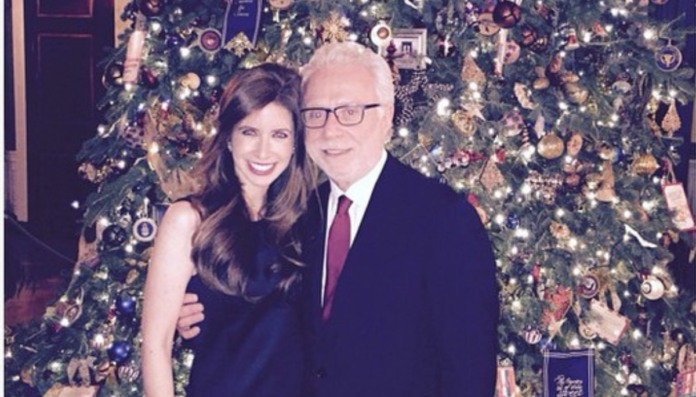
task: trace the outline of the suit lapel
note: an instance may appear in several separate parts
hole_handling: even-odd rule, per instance
[[[310,294],[309,301],[309,310],[311,314],[311,320],[316,330],[321,326],[321,297],[322,281],[323,263],[326,228],[326,215],[330,190],[330,184],[327,182],[317,187],[317,194],[313,204],[310,208],[315,219],[311,222],[312,230],[308,250],[307,261],[311,275],[308,281]]]
[[[384,226],[388,224],[395,210],[393,204],[397,193],[393,191],[393,179],[399,165],[398,161],[389,155],[387,161],[378,179],[373,191],[364,216],[354,241],[348,253],[345,264],[336,287],[331,316],[326,325],[329,329],[335,321],[335,313],[340,315],[341,309],[345,302],[350,300],[350,294],[360,292],[360,279],[371,272],[369,268],[375,264],[375,254],[382,251],[384,247],[383,242],[387,236],[383,236]],[[323,265],[323,251],[320,259],[319,268]],[[321,288],[321,271],[319,277],[319,288]],[[319,310],[318,317],[322,314]]]

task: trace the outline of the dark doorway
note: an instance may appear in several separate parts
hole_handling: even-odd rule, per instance
[[[96,66],[104,56],[104,49],[113,46],[114,26],[114,0],[34,0],[25,2],[26,55],[26,76],[28,163],[29,229],[40,238],[57,238],[73,239],[76,246],[82,210],[73,209],[70,204],[76,200],[81,202],[94,187],[79,177],[75,157],[83,142],[94,135],[101,116],[95,106],[105,91],[101,84],[102,71]]]

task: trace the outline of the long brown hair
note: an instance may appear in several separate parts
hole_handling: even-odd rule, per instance
[[[276,64],[264,64],[238,72],[227,84],[221,99],[217,133],[204,146],[202,158],[197,165],[196,174],[200,184],[198,192],[191,197],[191,201],[201,215],[201,223],[193,238],[192,259],[203,282],[210,287],[229,295],[241,296],[249,300],[256,298],[246,295],[247,273],[238,257],[241,226],[251,220],[242,193],[242,186],[235,172],[234,160],[228,147],[233,129],[242,119],[272,103],[282,106],[292,114],[294,133],[294,153],[286,170],[270,185],[260,214],[269,225],[269,242],[279,247],[279,251],[286,261],[297,268],[303,266],[300,260],[301,246],[298,240],[293,234],[293,226],[306,209],[309,194],[315,183],[315,171],[305,151],[304,134],[300,116],[300,95],[301,79],[297,72]],[[299,277],[299,271],[284,272],[279,287],[286,291]]]

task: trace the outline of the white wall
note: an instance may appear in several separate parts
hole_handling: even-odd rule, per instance
[[[12,0],[11,4],[12,12],[12,38],[13,64],[14,82],[5,82],[5,84],[13,84],[14,91],[16,150],[5,152],[5,200],[9,206],[8,210],[14,213],[20,221],[28,221],[27,141],[25,73],[24,14],[24,0]]]

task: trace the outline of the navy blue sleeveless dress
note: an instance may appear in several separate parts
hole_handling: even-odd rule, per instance
[[[248,278],[246,291],[248,296],[258,297],[253,303],[241,297],[227,295],[207,287],[197,275],[191,278],[186,291],[196,293],[205,308],[205,319],[201,325],[201,333],[184,346],[193,349],[195,354],[186,397],[300,397],[301,393],[304,358],[304,352],[299,295],[296,286],[287,293],[278,289],[278,282],[290,271],[297,271],[295,267],[281,260],[277,249],[267,242],[264,236],[268,224],[264,221],[249,223],[238,244],[241,248],[236,254],[243,266],[247,267]]]

